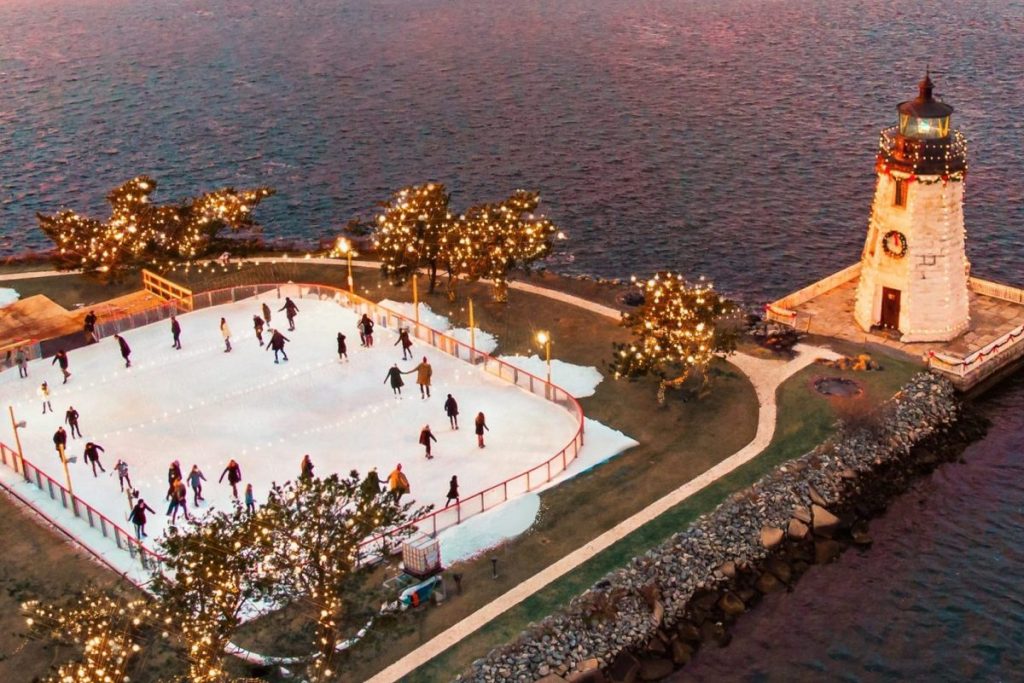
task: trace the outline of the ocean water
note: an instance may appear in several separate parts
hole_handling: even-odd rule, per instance
[[[549,264],[556,271],[617,277],[665,268],[712,278],[723,290],[762,302],[847,265],[860,256],[872,194],[878,129],[894,124],[896,103],[913,97],[927,64],[971,147],[965,211],[974,274],[1024,283],[1024,6],[1022,0],[830,0],[0,0],[0,257],[47,246],[33,216],[66,207],[103,216],[106,191],[143,172],[160,181],[156,201],[188,196],[216,186],[269,184],[279,191],[258,210],[268,237],[313,244],[356,216],[371,218],[376,203],[402,185],[432,180],[447,183],[457,209],[521,188],[540,190],[544,209],[569,235]],[[703,680],[1021,680],[1024,608],[1021,597],[1024,494],[1024,384],[1017,380],[985,404],[994,428],[960,463],[941,468],[873,525],[874,548],[808,574],[793,594],[774,597],[740,623],[730,648],[702,654],[683,676]]]
[[[954,122],[966,132],[972,150],[967,205],[970,256],[979,275],[1011,280],[1024,266],[1019,232],[1024,222],[1024,104],[1021,62],[1024,6],[1020,0],[912,0],[894,5],[886,0],[158,0],[0,0],[0,256],[46,245],[33,216],[65,207],[105,215],[105,192],[135,174],[148,173],[160,182],[157,199],[187,196],[215,186],[269,184],[280,192],[258,211],[269,236],[314,243],[355,216],[371,217],[376,203],[402,185],[434,179],[448,184],[456,208],[497,198],[518,187],[540,190],[544,209],[570,236],[550,265],[561,272],[624,276],[665,268],[712,277],[724,290],[764,301],[859,259],[873,188],[873,163],[879,129],[895,123],[895,104],[916,94],[916,84],[930,63],[939,93],[957,108]]]

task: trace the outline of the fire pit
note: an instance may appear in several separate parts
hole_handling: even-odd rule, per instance
[[[862,387],[854,380],[838,377],[824,377],[816,379],[813,383],[814,389],[819,393],[826,396],[841,397],[853,397],[860,396],[863,392]]]

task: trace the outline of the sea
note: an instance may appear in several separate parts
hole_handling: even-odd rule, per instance
[[[615,278],[667,270],[711,278],[719,289],[750,303],[762,303],[858,260],[871,204],[879,129],[896,124],[896,104],[912,97],[927,69],[969,143],[965,213],[973,274],[1024,285],[1024,3],[1020,0],[541,0],[0,0],[0,258],[48,247],[34,216],[66,208],[103,218],[109,190],[135,175],[148,174],[159,182],[154,201],[171,201],[219,187],[271,186],[278,192],[256,211],[268,241],[310,250],[355,218],[372,219],[378,203],[402,186],[429,181],[445,183],[456,211],[523,189],[540,191],[543,211],[568,235],[545,265],[555,272]],[[1020,680],[1023,606],[1020,596],[1023,480],[1020,470],[1024,385],[1015,380],[983,403],[994,427],[963,459],[923,481],[874,526],[875,546],[811,573],[794,590],[741,622],[734,643],[719,655],[701,655],[687,674],[711,680]]]

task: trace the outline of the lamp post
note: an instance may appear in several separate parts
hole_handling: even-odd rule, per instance
[[[28,476],[25,470],[23,452],[22,446],[20,441],[19,428],[23,428],[27,425],[25,421],[16,421],[13,410],[13,406],[9,406],[9,412],[15,440],[18,456],[18,463],[22,474],[25,479],[28,480]]]
[[[545,357],[547,369],[547,381],[548,389],[550,389],[551,381],[551,337],[549,333],[545,331],[541,331],[537,333],[536,338],[539,343],[543,345],[545,352]]]
[[[352,259],[355,254],[350,241],[343,237],[338,237],[336,250],[347,258],[347,282],[350,293],[354,293],[354,282],[352,272]]]

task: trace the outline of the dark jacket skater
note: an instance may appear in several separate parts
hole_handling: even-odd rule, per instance
[[[447,494],[445,507],[449,506],[453,499],[458,505],[460,501],[459,486],[457,476],[453,475],[450,480],[449,490]]]
[[[378,495],[381,491],[381,482],[376,467],[373,467],[367,474],[361,485],[361,491],[364,496],[371,497]]]
[[[180,466],[180,462],[176,460],[171,463],[168,470],[168,483],[171,484],[177,479],[182,479],[182,474]]]
[[[66,448],[67,440],[67,435],[62,426],[57,428],[53,436],[53,442],[57,451],[63,460],[64,457],[64,452]]]
[[[337,335],[337,345],[339,360],[345,359],[347,362],[348,358],[347,353],[346,336],[340,332]]]
[[[419,443],[425,447],[425,454],[428,460],[433,458],[431,452],[431,441],[436,442],[437,440],[431,431],[429,425],[425,425],[421,431],[419,437]]]
[[[477,436],[479,448],[484,448],[484,430],[489,431],[489,427],[487,426],[485,417],[483,412],[479,412],[475,419],[475,432]]]
[[[401,387],[404,386],[404,382],[401,376],[403,374],[398,367],[396,363],[388,371],[384,381],[385,383],[389,382],[395,396],[401,396]]]
[[[120,349],[120,352],[126,364],[126,368],[131,366],[130,358],[131,350],[125,339],[118,334],[115,334],[114,337],[117,341]]]
[[[91,344],[96,342],[95,327],[97,320],[97,316],[91,309],[84,319],[84,330],[87,343]]]
[[[78,437],[82,436],[79,425],[79,412],[71,406],[66,410],[65,420],[70,429],[72,438]]]
[[[271,320],[271,310],[266,302],[262,303],[262,308],[263,318],[268,325],[270,324]]]
[[[171,316],[171,329],[173,341],[172,347],[179,350],[181,349],[180,336],[181,332],[181,328],[180,324],[175,316]]]
[[[447,398],[444,404],[444,409],[446,414],[449,418],[451,428],[457,430],[458,428],[458,413],[459,415],[458,405],[452,394],[448,394]]]
[[[307,453],[301,461],[300,470],[300,479],[309,480],[313,478],[314,474],[314,466],[310,457]]]
[[[295,331],[294,319],[299,310],[296,304],[288,297],[286,297],[284,306],[278,310],[285,312],[289,325],[289,331]]]
[[[241,482],[242,478],[240,467],[237,462],[232,459],[228,464],[220,476],[218,483],[222,482],[226,474],[228,479],[228,481],[232,488],[233,495],[236,499],[238,498],[237,485]]]
[[[274,352],[275,364],[278,363],[278,354],[282,355],[285,361],[288,361],[288,356],[284,350],[285,342],[291,341],[279,331],[275,329],[271,329],[271,338],[266,346],[268,350],[273,349]]]
[[[373,333],[374,323],[365,312],[357,324],[360,331],[362,346],[367,347],[372,347],[373,343]]]
[[[144,500],[140,498],[129,515],[129,520],[134,524],[136,535],[139,540],[146,537],[145,526],[147,521],[146,512],[155,514],[155,511],[146,504]]]
[[[100,462],[100,452],[106,452],[102,446],[89,441],[85,446],[83,454],[84,460],[92,466],[94,477],[98,476],[96,472],[96,468],[99,467],[100,471],[106,472],[105,470]]]
[[[198,465],[193,465],[193,466],[188,476],[188,482],[193,491],[194,504],[197,508],[199,501],[205,500],[202,495],[202,482],[205,481],[205,477],[201,470],[199,470]]]
[[[71,375],[68,369],[69,365],[69,360],[65,350],[60,350],[55,355],[50,365],[58,364],[62,372],[64,378],[63,383],[66,384],[68,379]]]
[[[264,322],[262,318],[257,315],[253,315],[253,325],[256,336],[261,348],[264,344],[263,339]]]
[[[411,359],[413,356],[411,349],[413,345],[412,341],[409,335],[409,330],[406,328],[402,328],[399,332],[398,339],[394,345],[402,344],[403,360]]]

